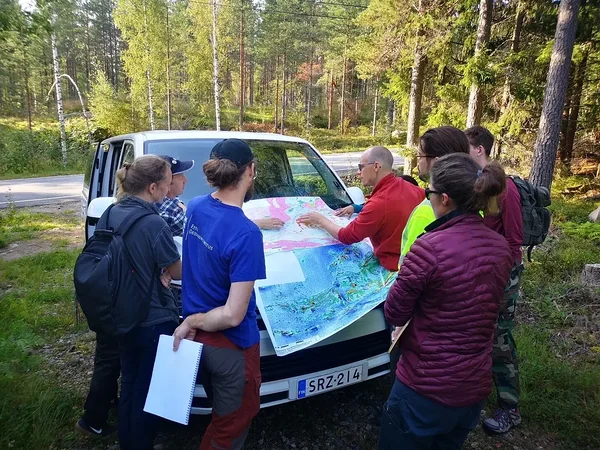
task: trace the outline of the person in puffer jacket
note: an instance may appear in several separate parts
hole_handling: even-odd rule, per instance
[[[468,434],[476,425],[486,398],[491,391],[492,343],[498,313],[513,262],[510,249],[504,237],[485,226],[480,211],[490,214],[497,210],[496,198],[505,189],[505,174],[500,165],[493,162],[482,169],[466,154],[449,154],[436,160],[431,168],[430,186],[425,192],[433,208],[436,219],[414,243],[404,261],[396,281],[389,291],[385,304],[385,319],[394,326],[403,326],[412,320],[400,338],[402,355],[397,365],[395,383],[383,410],[379,441],[379,450],[400,449],[404,450],[437,448],[460,449]]]

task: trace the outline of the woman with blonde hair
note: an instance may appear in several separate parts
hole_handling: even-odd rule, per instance
[[[124,450],[152,450],[159,418],[143,411],[152,373],[160,334],[172,334],[178,324],[179,314],[173,294],[168,288],[168,280],[181,278],[181,260],[169,227],[160,216],[155,204],[165,197],[172,180],[170,165],[158,156],[146,155],[124,164],[116,173],[118,189],[117,194],[118,202],[107,210],[100,219],[98,225],[105,229],[117,229],[123,224],[137,218],[122,237],[136,272],[130,278],[130,282],[137,283],[144,302],[133,328],[125,334],[117,337],[121,367],[121,389],[118,412],[118,431],[120,447]]]

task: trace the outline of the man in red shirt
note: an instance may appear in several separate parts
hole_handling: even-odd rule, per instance
[[[505,291],[504,300],[501,306],[494,338],[494,343],[492,353],[493,364],[492,369],[493,379],[497,390],[498,408],[493,416],[484,420],[483,425],[489,432],[501,434],[522,423],[519,408],[520,387],[519,382],[519,373],[516,346],[512,333],[516,304],[519,297],[520,282],[523,269],[521,247],[523,240],[522,212],[520,195],[515,184],[512,179],[507,178],[505,191],[498,198],[499,215],[485,216],[484,222],[488,227],[505,237],[509,245],[514,260],[509,283]],[[491,150],[493,146],[494,138],[488,130],[480,126],[474,126],[465,131],[470,144],[470,155],[482,168],[488,164]]]
[[[397,271],[400,254],[399,244],[406,223],[412,211],[424,198],[424,190],[394,175],[392,171],[393,155],[387,148],[380,146],[368,148],[362,155],[358,167],[362,185],[375,187],[364,207],[355,220],[345,227],[341,227],[318,213],[309,213],[299,217],[299,222],[309,225],[323,228],[333,237],[345,244],[350,244],[359,242],[368,237],[373,245],[375,254],[383,267],[391,271]]]

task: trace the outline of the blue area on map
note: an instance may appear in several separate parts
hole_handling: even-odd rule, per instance
[[[294,255],[298,258],[306,281],[258,288],[272,330],[275,348],[280,348],[298,343],[317,336],[329,336],[349,325],[385,300],[388,291],[395,278],[395,274],[383,268],[373,254],[372,248],[367,244],[363,242],[347,246],[342,244],[313,248],[293,250]]]

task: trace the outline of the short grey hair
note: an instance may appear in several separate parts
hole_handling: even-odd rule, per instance
[[[367,149],[369,161],[378,163],[385,169],[391,170],[393,165],[394,159],[392,153],[386,147],[382,146],[375,146]]]

